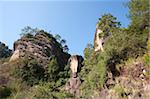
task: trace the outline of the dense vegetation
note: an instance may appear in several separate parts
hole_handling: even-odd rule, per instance
[[[110,72],[114,75],[112,77],[119,76],[119,72],[116,66],[119,64],[124,64],[127,60],[131,58],[136,59],[139,57],[142,57],[145,53],[145,57],[144,59],[146,62],[147,66],[150,66],[149,45],[149,41],[148,43],[149,35],[149,25],[150,27],[149,18],[149,8],[150,10],[149,1],[147,0],[133,0],[128,3],[129,11],[130,14],[129,17],[131,21],[130,25],[126,28],[121,28],[120,26],[120,22],[117,22],[115,17],[113,15],[109,14],[104,14],[99,20],[98,24],[100,29],[104,31],[101,33],[100,37],[104,37],[109,36],[109,38],[104,45],[104,48],[105,52],[101,52],[95,53],[93,50],[93,46],[90,44],[88,44],[84,51],[84,58],[85,56],[84,67],[80,74],[84,81],[82,85],[81,86],[82,93],[84,98],[87,98],[100,90],[104,89],[106,85],[106,81],[108,76],[108,72]]]
[[[3,44],[1,44],[1,48],[2,50],[0,54],[3,55],[3,58],[8,58],[8,59],[4,59],[7,61],[2,61],[1,69],[2,67],[3,69],[1,73],[0,72],[1,77],[0,96],[1,98],[5,98],[9,96],[11,98],[16,97],[14,98],[18,98],[22,97],[31,99],[32,98],[30,97],[39,99],[40,98],[46,98],[51,97],[55,98],[62,97],[62,98],[67,95],[71,95],[60,90],[61,89],[60,87],[64,85],[69,77],[70,77],[70,72],[69,68],[65,62],[64,64],[64,59],[58,60],[61,58],[59,54],[63,55],[67,55],[63,57],[69,58],[69,54],[66,52],[70,49],[66,46],[66,40],[62,39],[59,35],[55,36],[55,37],[51,34],[35,28],[35,29],[32,28],[28,26],[22,30],[21,37],[21,39],[29,40],[35,42],[36,42],[35,35],[40,32],[43,34],[40,34],[45,36],[44,40],[47,40],[51,42],[54,42],[56,47],[58,51],[57,50],[55,55],[49,56],[49,63],[46,65],[41,64],[41,62],[36,60],[36,59],[30,57],[30,54],[28,53],[23,57],[15,61],[9,61],[10,52],[9,54],[8,51],[8,47],[7,47]],[[7,84],[1,79],[6,79]],[[7,72],[8,75],[9,73],[9,76],[5,76]],[[8,81],[9,78],[13,78],[13,79]],[[46,54],[50,55],[50,52]],[[27,94],[32,94],[31,96]],[[7,64],[3,64],[4,62]],[[2,57],[1,60],[3,60]],[[60,54],[63,53],[65,54]]]
[[[81,98],[89,99],[96,94],[96,95],[104,89],[112,88],[117,91],[119,96],[122,98],[127,98],[126,96],[125,90],[122,86],[117,84],[112,86],[108,85],[107,82],[109,78],[109,74],[112,74],[112,78],[114,79],[120,76],[122,66],[129,68],[127,65],[135,63],[130,60],[140,60],[140,62],[144,63],[145,68],[150,68],[150,34],[149,36],[150,22],[149,18],[150,16],[150,2],[147,0],[131,0],[127,5],[129,9],[129,13],[128,17],[132,20],[128,27],[124,28],[121,27],[121,23],[117,21],[116,17],[109,13],[101,16],[98,21],[98,26],[103,32],[99,36],[104,38],[108,37],[108,39],[104,45],[104,52],[98,51],[100,52],[94,52],[94,48],[93,44],[87,44],[87,46],[84,50],[84,60],[83,65],[84,65],[79,73],[79,77],[82,79],[82,83],[80,87],[81,93]],[[4,71],[8,66],[10,75],[13,79],[9,81],[7,85],[0,86],[0,98],[29,99],[57,99],[72,98],[73,96],[65,91],[64,90],[64,86],[66,82],[70,76],[70,72],[69,68],[66,64],[62,66],[62,64],[58,62],[59,57],[51,56],[50,61],[46,66],[42,66],[39,62],[34,59],[29,59],[28,56],[13,62],[7,62],[4,64],[2,64]],[[54,37],[49,33],[50,41],[52,36],[58,43],[59,48],[66,53],[69,51],[68,47],[66,44],[66,40],[62,39],[59,34]],[[22,31],[21,36],[22,37],[32,38],[36,34],[39,29],[33,29],[29,27],[25,27]],[[0,59],[10,57],[10,51],[7,49],[9,48],[0,42]],[[146,72],[146,76],[150,78],[150,72]]]

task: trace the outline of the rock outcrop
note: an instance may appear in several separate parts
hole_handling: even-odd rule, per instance
[[[139,61],[135,63],[130,66],[125,66],[121,68],[120,69],[120,76],[119,76],[115,78],[114,79],[113,84],[111,83],[110,85],[107,81],[106,84],[110,86],[106,88],[104,88],[104,89],[100,91],[100,93],[98,97],[100,99],[120,99],[124,98],[133,99],[150,99],[147,97],[150,97],[150,77],[146,75],[145,71],[146,72],[148,73],[150,70],[146,67],[145,67],[143,63]],[[96,95],[95,97],[97,97]]]
[[[107,35],[108,36],[104,35],[104,32],[103,34],[104,30],[103,32],[102,29],[99,28],[98,23],[97,22],[96,29],[96,30],[94,38],[94,50],[95,52],[100,51],[102,51],[103,53],[104,49],[103,46],[104,44],[107,40],[109,36]]]
[[[95,52],[100,51],[98,50],[104,51],[103,46],[103,38],[100,38],[99,36],[101,32],[102,34],[102,30],[101,30],[97,28],[95,33],[94,44],[94,50]]]
[[[69,93],[74,94],[72,95],[76,98],[80,97],[80,93],[79,88],[81,84],[81,80],[79,76],[78,77],[78,73],[81,69],[83,60],[82,56],[77,55],[73,55],[69,58],[68,63],[68,64],[71,70],[71,77],[68,81],[65,86],[65,90],[71,92]]]
[[[68,65],[70,68],[72,72],[72,74],[79,72],[80,72],[82,66],[83,58],[83,57],[79,55],[73,55],[69,58],[68,63]]]
[[[81,84],[81,80],[75,72],[74,75],[73,73],[70,79],[69,79],[65,86],[65,90],[70,92],[74,97],[80,97],[80,93],[79,88]]]
[[[67,61],[70,55],[62,51],[64,50],[61,47],[61,46],[52,35],[47,33],[42,30],[40,31],[33,36],[31,34],[30,38],[29,36],[24,36],[20,39],[15,42],[14,45],[14,52],[11,58],[10,57],[10,61],[13,61],[19,58],[26,57],[26,55],[29,59],[33,59],[33,58],[37,60],[37,61],[43,65],[49,64],[48,63],[52,57],[57,57],[57,59],[60,64],[64,64],[68,62]]]

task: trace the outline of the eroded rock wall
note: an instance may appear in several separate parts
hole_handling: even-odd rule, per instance
[[[60,64],[64,64],[68,62],[67,61],[70,55],[64,52],[62,48],[60,48],[60,45],[52,35],[47,33],[42,30],[37,33],[36,34],[36,35],[32,37],[33,36],[29,37],[23,37],[15,42],[14,45],[14,52],[10,59],[10,61],[13,61],[19,58],[26,57],[26,55],[29,59],[33,59],[33,58],[37,60],[37,61],[43,65],[44,65],[48,64],[51,58],[53,57],[57,57],[59,59],[57,59]]]

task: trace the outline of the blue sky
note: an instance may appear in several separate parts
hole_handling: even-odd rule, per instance
[[[9,0],[2,1],[0,0],[0,41],[4,42],[5,43],[11,48],[13,48],[13,42],[20,38],[21,29],[25,27],[26,26],[30,26],[34,28],[36,27],[40,29],[43,29],[47,31],[51,31],[52,34],[60,34],[62,38],[66,39],[67,40],[67,44],[69,47],[69,53],[74,54],[79,54],[83,55],[83,51],[86,46],[89,42],[93,44],[94,34],[96,26],[96,23],[101,16],[102,15],[106,13],[110,13],[117,17],[117,20],[121,22],[123,27],[127,27],[130,21],[127,17],[128,13],[128,8],[123,5],[129,0],[75,0],[70,1],[68,0],[64,0],[66,1],[61,0],[53,1],[47,0],[39,1],[41,0],[35,1],[36,0],[31,1],[29,0],[25,1],[25,0],[21,1]]]

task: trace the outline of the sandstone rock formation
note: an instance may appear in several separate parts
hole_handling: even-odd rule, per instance
[[[99,26],[97,24],[96,29],[94,40],[94,50],[95,52],[100,50],[103,51],[104,51],[103,46],[103,37],[100,37],[100,35],[103,31],[97,27]]]
[[[42,30],[40,31],[33,36],[29,37],[24,36],[20,39],[15,42],[14,45],[14,52],[11,58],[10,57],[10,61],[13,61],[19,58],[26,57],[26,56],[31,59],[33,59],[33,58],[37,60],[37,61],[43,65],[44,65],[48,64],[49,60],[53,57],[57,57],[58,58],[58,62],[61,64],[63,64],[67,63],[68,57],[69,59],[69,54],[68,54],[62,51],[64,50],[60,47],[60,45],[52,35],[47,33]]]
[[[80,93],[79,88],[81,84],[81,80],[80,79],[76,73],[72,74],[72,76],[68,81],[65,86],[65,90],[69,91],[72,95],[73,94],[74,97],[79,97],[80,95]]]
[[[97,22],[96,29],[96,30],[94,38],[94,50],[95,52],[100,51],[102,51],[103,53],[104,49],[103,46],[104,44],[107,40],[109,36],[105,36],[102,30],[99,28],[98,24]]]
[[[68,64],[72,72],[71,75],[71,77],[68,81],[65,86],[65,90],[71,92],[69,93],[73,94],[74,97],[77,98],[81,95],[80,94],[79,88],[81,84],[81,80],[78,76],[78,73],[81,69],[83,60],[82,56],[77,55],[73,55],[69,58],[68,63]]]
[[[11,56],[10,61],[14,61],[18,59],[19,57],[19,50],[15,50],[17,51],[14,51],[13,55]]]
[[[73,55],[69,58],[68,63],[68,65],[70,68],[72,72],[72,74],[79,72],[81,70],[83,59],[83,57],[79,55]]]

